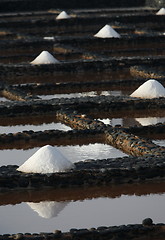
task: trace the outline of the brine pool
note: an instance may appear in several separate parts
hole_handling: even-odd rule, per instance
[[[132,184],[131,185],[131,190],[127,190],[130,186],[120,185],[107,187],[103,186],[93,190],[84,188],[76,190],[71,188],[70,190],[64,189],[58,190],[54,189],[50,190],[45,190],[41,193],[37,190],[32,192],[31,190],[22,192],[13,191],[6,197],[6,193],[0,193],[0,214],[1,218],[0,225],[0,234],[24,233],[28,232],[33,233],[48,232],[52,232],[56,230],[68,231],[72,228],[88,228],[103,226],[109,226],[141,223],[146,218],[151,217],[154,223],[158,223],[165,222],[165,212],[164,208],[165,196],[165,182],[151,185],[143,184],[139,186]],[[60,151],[73,162],[83,161],[89,159],[99,159],[123,157],[127,155],[109,145],[98,143],[84,145],[78,145],[58,146]],[[16,165],[20,166],[24,162],[40,148],[33,148],[26,150],[10,149],[0,150],[1,157],[0,166],[5,165]],[[0,126],[1,132],[16,132],[26,130],[36,130],[57,129],[66,130],[71,129],[62,124],[56,123],[50,123],[46,124],[36,125],[31,124],[10,126]],[[124,119],[102,119],[105,123],[114,125],[118,124],[125,125]],[[165,140],[153,140],[157,145],[165,146]],[[51,195],[47,192],[51,190]]]
[[[0,214],[1,218],[0,229],[0,234],[13,233],[28,233],[53,232],[56,230],[60,230],[64,232],[68,231],[72,228],[96,228],[102,226],[108,226],[134,224],[140,224],[144,219],[149,217],[152,218],[154,223],[165,223],[165,210],[164,206],[165,198],[165,193],[162,189],[165,187],[165,183],[157,193],[152,193],[151,187],[143,194],[136,192],[136,186],[132,185],[132,192],[127,191],[127,186],[122,185],[123,190],[116,190],[119,186],[114,186],[109,188],[109,193],[105,197],[104,187],[96,190],[99,192],[97,195],[89,193],[89,190],[81,189],[81,194],[77,190],[77,195],[73,188],[74,196],[70,195],[65,189],[62,190],[64,195],[61,201],[58,197],[58,190],[52,190],[54,196],[38,200],[37,201],[35,195],[33,200],[33,193],[29,192],[23,193],[27,196],[24,200],[19,199],[19,194],[17,194],[17,200],[14,204],[10,202],[0,206]],[[15,192],[10,193],[10,199],[15,198]],[[115,191],[118,192],[116,196],[112,196]],[[3,199],[3,194],[1,194],[1,202]],[[85,195],[83,197],[83,190]],[[140,187],[143,189],[143,185]]]

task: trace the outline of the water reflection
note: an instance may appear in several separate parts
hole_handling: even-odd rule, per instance
[[[38,125],[29,124],[23,125],[6,126],[0,126],[0,131],[1,135],[3,133],[15,133],[25,131],[23,130],[29,131],[31,130],[36,131],[53,130],[61,130],[66,131],[71,130],[71,128],[63,124],[59,123],[51,123],[47,124],[43,123],[44,124]]]
[[[142,126],[153,125],[155,125],[159,123],[164,123],[165,121],[165,117],[149,117],[147,118],[135,118],[135,120],[139,122]]]
[[[74,98],[85,97],[89,96],[87,97],[103,96],[121,96],[123,95],[122,91],[91,91],[89,92],[74,93],[66,94],[62,94],[46,95],[41,95],[39,96],[42,100],[46,100],[54,98],[62,98],[60,97],[67,98]]]
[[[87,228],[103,226],[110,226],[126,224],[141,223],[144,218],[149,217],[153,219],[154,223],[165,222],[165,214],[164,207],[165,195],[164,191],[165,187],[165,183],[145,183],[147,184],[115,185],[90,188],[72,189],[52,189],[31,191],[2,193],[0,195],[0,211],[1,219],[3,219],[0,224],[0,234],[8,233],[29,232],[52,232],[56,229],[59,229],[63,231],[68,231],[72,228]],[[30,210],[29,205],[31,206],[34,211]]]
[[[44,218],[48,218],[48,219],[50,218],[57,217],[59,213],[63,210],[68,203],[69,202],[64,202],[48,201],[42,201],[38,203],[31,202],[27,202],[27,205],[33,210],[38,213],[39,216]]]
[[[153,143],[157,144],[157,145],[165,147],[165,140],[153,140]]]
[[[129,127],[137,125],[142,126],[140,125],[144,126],[151,125],[155,125],[159,123],[165,123],[165,118],[163,117],[152,117],[136,118],[131,118],[125,117],[123,118],[109,118],[99,119],[99,118],[97,119],[101,121],[105,124],[109,124],[113,126],[114,127],[116,125],[120,125],[124,127]]]

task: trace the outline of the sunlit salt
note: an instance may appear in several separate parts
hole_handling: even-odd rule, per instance
[[[157,15],[165,15],[165,8],[161,8],[156,14]]]
[[[63,11],[56,17],[57,21],[59,19],[67,19],[71,17],[64,11]]]
[[[58,172],[64,172],[72,168],[74,168],[74,164],[72,163],[64,156],[62,154],[56,147],[53,147],[49,145],[47,145],[41,148],[35,153],[23,164],[17,169],[19,171],[29,173],[39,173],[44,174]]]
[[[119,38],[121,37],[120,34],[119,34],[109,25],[105,25],[99,32],[94,35],[94,37],[105,38]]]
[[[147,98],[149,99],[154,98],[165,97],[165,89],[162,84],[157,81],[153,79],[151,79],[149,80],[144,83],[136,90],[129,96],[133,97],[142,98]]]
[[[32,64],[52,64],[59,63],[59,61],[55,58],[47,51],[42,51],[39,56],[34,59],[31,63]]]

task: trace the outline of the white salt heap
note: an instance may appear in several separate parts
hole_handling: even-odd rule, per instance
[[[165,15],[165,8],[161,8],[156,14],[157,15]]]
[[[19,171],[29,173],[39,173],[44,174],[58,172],[64,172],[72,168],[74,168],[74,164],[72,163],[64,156],[62,154],[56,147],[53,147],[49,145],[47,145],[41,148],[35,153],[23,164],[17,169]]]
[[[94,35],[94,37],[105,38],[120,38],[120,34],[119,34],[109,25],[105,25],[98,33]]]
[[[50,64],[59,63],[59,61],[52,56],[48,51],[42,51],[39,56],[34,59],[31,63],[32,64]]]
[[[56,17],[57,21],[59,19],[67,19],[71,17],[64,11],[63,11]]]
[[[165,89],[162,84],[161,84],[157,81],[153,79],[151,79],[147,81],[143,84],[129,96],[133,97],[142,98],[147,98],[149,99],[154,98],[165,97]]]
[[[49,218],[57,217],[59,213],[63,210],[68,203],[69,202],[64,202],[48,201],[44,201],[37,203],[31,202],[27,202],[27,205],[31,207],[34,211],[38,213],[38,215],[44,218],[50,219]]]

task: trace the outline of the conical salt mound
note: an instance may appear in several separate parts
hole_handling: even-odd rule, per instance
[[[165,15],[165,8],[161,8],[156,14],[157,15]]]
[[[63,11],[55,18],[58,19],[67,19],[71,17],[64,11]]]
[[[157,81],[153,79],[151,79],[147,81],[143,84],[129,96],[133,97],[142,98],[147,98],[149,99],[154,98],[165,97],[165,89],[162,84],[161,84]]]
[[[68,203],[69,202],[64,202],[48,201],[45,201],[37,203],[31,202],[27,202],[27,203],[34,211],[38,213],[38,215],[44,218],[51,219],[49,218],[57,217],[59,213],[63,210]]]
[[[66,158],[61,153],[56,147],[53,147],[49,145],[47,145],[41,148],[33,155],[22,165],[17,169],[19,171],[29,173],[39,173],[44,174],[58,172],[64,172],[72,168],[74,168],[74,164],[72,163]]]
[[[120,38],[120,34],[119,34],[109,25],[105,25],[98,33],[94,35],[95,37],[104,38]]]
[[[31,64],[50,64],[59,63],[59,61],[52,56],[48,51],[42,51],[41,54],[32,61]]]

